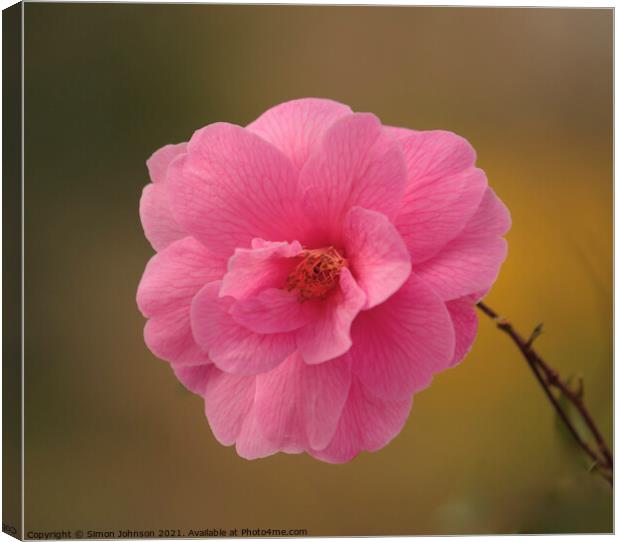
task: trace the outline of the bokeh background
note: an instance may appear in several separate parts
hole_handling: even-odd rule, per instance
[[[437,377],[433,385],[415,398],[413,412],[402,433],[385,449],[337,467],[304,456],[281,455],[249,463],[215,441],[204,418],[202,402],[178,385],[167,363],[155,359],[142,342],[143,319],[135,306],[135,289],[152,250],[143,236],[137,212],[141,189],[148,181],[145,160],[160,145],[187,140],[195,129],[220,119],[244,125],[270,106],[295,97],[320,96],[343,101],[359,111],[372,111],[386,123],[421,129],[448,129],[468,137],[478,151],[479,163],[513,215],[509,257],[487,302],[526,333],[541,321],[546,330],[537,343],[542,354],[564,375],[583,374],[587,403],[609,439],[612,431],[612,10],[567,9],[63,4],[27,3],[25,33],[26,421],[25,530],[77,529],[304,528],[312,535],[606,532],[612,531],[612,493],[603,481],[587,472],[587,463],[558,429],[552,410],[514,346],[484,318],[476,344],[465,363]]]

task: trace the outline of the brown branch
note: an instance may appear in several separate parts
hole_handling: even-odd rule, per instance
[[[498,328],[507,334],[518,347],[543,390],[560,418],[582,450],[594,461],[593,466],[609,483],[613,485],[613,461],[611,453],[595,422],[583,401],[583,384],[580,380],[580,385],[577,391],[573,390],[562,380],[557,372],[547,364],[533,348],[532,344],[542,331],[542,326],[538,325],[527,341],[517,332],[511,324],[483,302],[479,302],[477,306],[485,314],[495,321]],[[555,395],[553,389],[566,398],[574,406],[596,442],[598,448],[598,452],[582,437]]]

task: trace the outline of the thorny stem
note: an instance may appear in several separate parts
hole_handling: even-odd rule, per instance
[[[544,361],[532,346],[533,342],[540,335],[542,327],[538,326],[527,341],[514,329],[511,323],[481,301],[476,305],[485,314],[495,321],[498,328],[507,334],[518,347],[542,388],[558,415],[582,450],[594,461],[593,467],[613,486],[613,461],[611,453],[600,431],[583,401],[583,385],[581,381],[578,390],[573,390],[560,378],[559,374]],[[568,400],[575,408],[585,423],[596,443],[598,450],[594,449],[579,433],[560,403],[554,389]]]

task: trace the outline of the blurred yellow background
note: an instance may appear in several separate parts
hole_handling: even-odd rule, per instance
[[[246,124],[275,103],[302,96],[328,97],[378,115],[384,123],[420,129],[447,129],[467,137],[478,151],[478,162],[513,215],[508,259],[487,302],[526,333],[541,321],[546,327],[537,344],[544,357],[564,375],[583,373],[587,403],[609,439],[612,422],[612,10],[533,9],[67,4],[27,3],[25,7],[26,388],[26,530],[77,529],[301,528],[311,535],[608,532],[612,529],[612,493],[602,480],[586,472],[587,464],[556,428],[553,412],[515,347],[484,317],[473,351],[461,365],[437,377],[430,388],[416,396],[412,413],[402,433],[385,449],[337,467],[304,456],[281,455],[249,463],[215,441],[204,418],[202,401],[180,387],[167,364],[154,358],[142,341],[143,320],[135,305],[135,289],[152,250],[143,236],[138,215],[139,196],[148,179],[144,160],[165,143],[187,140],[196,128],[220,120]]]

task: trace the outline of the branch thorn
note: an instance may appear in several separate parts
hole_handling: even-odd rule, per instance
[[[529,349],[532,345],[535,340],[543,333],[543,324],[539,323],[534,329],[526,343],[526,347]]]
[[[582,399],[584,395],[584,382],[583,375],[578,375],[577,379],[577,383],[576,394],[579,399]]]

